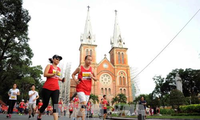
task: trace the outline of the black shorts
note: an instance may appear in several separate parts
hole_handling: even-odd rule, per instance
[[[107,113],[107,109],[104,109],[104,114],[106,114]]]
[[[74,112],[72,111],[68,111],[72,114]]]

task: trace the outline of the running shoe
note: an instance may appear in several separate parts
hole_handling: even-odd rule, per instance
[[[37,119],[37,120],[41,120],[41,116],[40,118],[38,114]]]

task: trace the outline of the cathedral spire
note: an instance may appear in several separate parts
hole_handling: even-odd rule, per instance
[[[113,37],[111,39],[111,47],[120,47],[124,48],[125,47],[125,43],[122,38],[121,35],[121,33],[117,19],[117,10],[115,10],[115,19],[114,30]]]
[[[92,30],[90,16],[89,12],[90,6],[88,6],[87,15],[85,26],[84,30],[84,34],[82,34],[80,40],[81,38],[81,43],[84,44],[95,44],[95,37],[92,32]]]

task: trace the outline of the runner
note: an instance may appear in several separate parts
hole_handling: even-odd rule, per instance
[[[64,77],[63,79],[60,78],[61,72],[60,68],[58,67],[57,66],[62,58],[61,56],[55,55],[53,57],[49,59],[51,64],[47,65],[44,72],[44,77],[47,77],[47,79],[43,86],[42,93],[43,100],[43,104],[39,111],[39,114],[37,118],[39,120],[41,120],[42,113],[43,113],[47,106],[48,106],[49,100],[51,97],[53,109],[53,114],[54,120],[58,120],[58,105],[59,91],[59,87],[58,82],[59,80],[63,82],[65,81]]]
[[[22,99],[22,100],[19,104],[19,112],[20,110],[19,115],[22,115],[25,107],[24,99]]]
[[[36,101],[39,97],[38,93],[39,92],[35,91],[35,86],[33,83],[31,86],[31,89],[28,94],[29,96],[29,102],[28,106],[29,112],[29,118],[31,118],[31,113],[33,118],[34,117],[36,106]]]
[[[85,58],[85,63],[84,65],[79,67],[74,71],[72,75],[72,79],[77,83],[76,90],[78,96],[80,101],[81,107],[79,112],[77,116],[77,118],[82,117],[82,120],[86,119],[85,118],[85,111],[86,105],[88,101],[91,91],[92,79],[96,81],[97,79],[95,78],[94,69],[90,66],[92,61],[92,57],[91,55],[87,55]],[[77,73],[78,75],[78,81],[75,76],[76,76]]]
[[[24,112],[26,116],[29,112],[28,110],[29,100],[26,100],[25,107],[24,108]]]
[[[73,106],[74,110],[73,108],[74,115],[73,113],[73,119],[75,119],[75,117],[76,117],[79,105],[79,99],[77,94],[73,99],[72,102],[73,100]]]
[[[7,113],[7,117],[6,115],[7,119],[9,116],[11,119],[11,115],[13,112],[13,108],[15,104],[15,103],[17,100],[17,95],[20,95],[20,92],[18,88],[17,90],[17,84],[13,84],[13,88],[10,89],[8,93],[9,99],[9,107]]]
[[[74,108],[73,100],[71,100],[69,106],[69,117],[70,119],[73,112],[73,106]],[[73,119],[74,119],[74,118],[73,117]]]
[[[62,109],[63,105],[63,99],[61,97],[60,100],[58,103],[59,106],[57,107],[59,108],[58,111],[59,112],[58,115],[59,117],[62,116],[62,111],[63,113]]]
[[[51,114],[52,108],[50,102],[47,108],[47,115],[50,116]]]
[[[90,100],[87,102],[87,115],[88,119],[90,117],[92,117],[92,110],[91,112],[92,104]]]
[[[40,99],[39,103],[38,104],[38,108],[37,106],[38,110],[39,111],[43,104],[42,100]]]
[[[107,115],[107,105],[108,103],[106,99],[106,95],[103,95],[103,99],[102,103],[103,107],[103,112],[104,116],[103,120],[106,119]]]

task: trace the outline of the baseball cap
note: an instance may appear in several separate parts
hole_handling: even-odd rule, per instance
[[[55,55],[51,58],[55,59],[53,58],[59,58],[59,60],[62,60],[62,57],[58,55]]]

